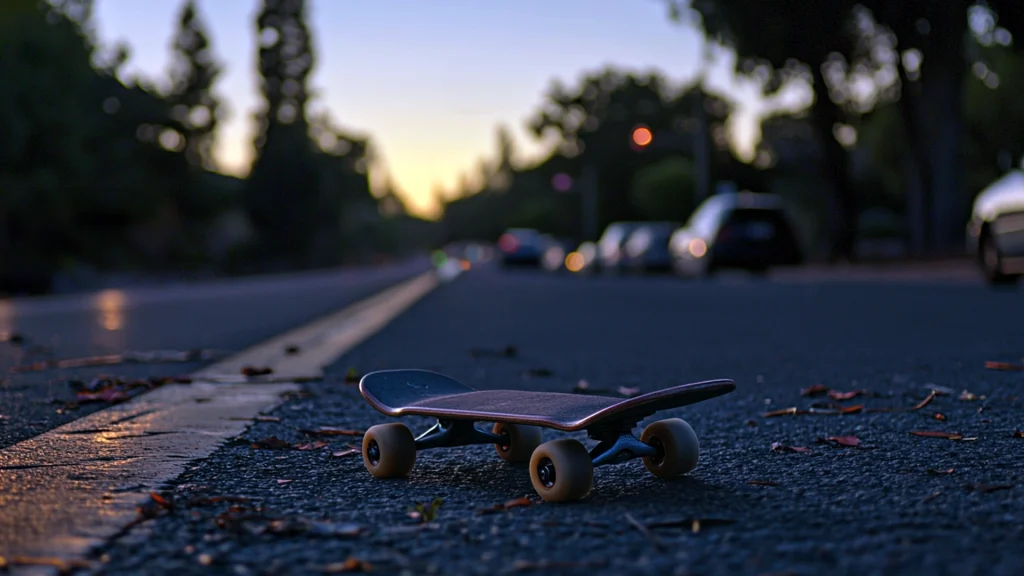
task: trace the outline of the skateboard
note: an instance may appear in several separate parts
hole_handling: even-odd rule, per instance
[[[404,423],[389,423],[371,426],[362,439],[362,455],[365,468],[376,478],[398,478],[410,475],[419,450],[493,443],[499,456],[507,462],[528,463],[532,485],[544,501],[558,502],[582,499],[591,491],[594,467],[641,458],[646,468],[657,477],[675,477],[695,469],[699,456],[699,441],[690,425],[678,418],[657,421],[646,426],[638,439],[632,432],[639,422],[659,411],[682,407],[720,396],[735,390],[735,382],[725,379],[684,384],[629,398],[516,390],[476,390],[447,376],[426,370],[386,370],[366,374],[359,382],[360,393],[371,406],[388,417],[421,416],[437,418],[436,424],[417,437]],[[599,444],[589,451],[582,443],[571,438],[542,442],[542,427],[564,432],[584,431]],[[494,423],[490,430],[478,428],[476,422]]]

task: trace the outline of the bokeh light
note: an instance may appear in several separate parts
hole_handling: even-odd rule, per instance
[[[565,173],[557,173],[552,179],[552,187],[559,192],[567,192],[571,190],[573,184],[573,180],[571,176]]]
[[[644,126],[640,126],[635,128],[632,134],[632,137],[634,144],[640,147],[647,147],[653,140],[653,135],[650,129]]]
[[[579,272],[585,267],[585,257],[580,253],[575,251],[568,254],[565,259],[565,268],[571,272]]]
[[[701,258],[706,254],[707,250],[707,245],[702,239],[696,238],[691,240],[688,246],[688,250],[691,255],[696,258]]]

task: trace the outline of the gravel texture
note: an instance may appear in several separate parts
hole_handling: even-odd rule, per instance
[[[1024,439],[1013,434],[1024,427],[1024,373],[986,369],[985,361],[1022,362],[1024,305],[1020,291],[991,291],[976,283],[862,281],[815,284],[760,281],[686,282],[670,278],[580,278],[486,268],[470,272],[437,290],[332,367],[331,377],[274,412],[279,422],[256,422],[245,436],[195,466],[166,491],[176,508],[140,525],[95,555],[101,574],[305,574],[363,568],[386,574],[822,574],[1019,574],[1024,572]],[[701,440],[702,460],[695,472],[672,482],[654,479],[638,461],[596,469],[593,493],[572,504],[542,504],[531,487],[527,469],[502,463],[488,446],[423,451],[409,480],[380,481],[368,475],[358,455],[343,455],[352,436],[309,437],[299,430],[328,426],[357,430],[389,420],[366,405],[343,375],[387,368],[424,368],[443,372],[474,387],[568,391],[584,379],[592,389],[638,388],[645,392],[672,384],[721,377],[737,380],[734,394],[655,417],[681,416],[691,422]],[[839,415],[805,414],[765,418],[764,412],[823,403],[899,410]],[[250,444],[269,437],[300,444],[323,439],[329,447],[311,450],[255,450]],[[862,396],[846,400],[803,397],[801,390],[816,384]],[[525,497],[531,504],[486,514],[480,510]],[[961,440],[914,436],[920,430],[959,433]],[[824,438],[850,436],[860,441],[850,448]],[[430,423],[412,417],[406,421],[418,432]],[[425,516],[409,517],[417,503],[427,503]],[[912,412],[937,386],[941,394]],[[515,355],[482,354],[514,346]],[[774,443],[808,451],[772,449]]]

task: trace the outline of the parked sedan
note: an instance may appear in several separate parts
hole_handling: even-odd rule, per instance
[[[685,274],[710,274],[723,269],[741,269],[761,274],[776,266],[799,265],[802,261],[802,254],[797,237],[786,214],[784,204],[778,196],[760,193],[741,192],[713,196],[704,201],[694,212],[684,228],[677,230],[670,240],[669,247],[676,270]]]
[[[969,254],[977,260],[987,282],[994,285],[1016,283],[1024,273],[1024,172],[1015,170],[993,183],[981,192],[974,201],[971,218],[967,227],[967,249]]]

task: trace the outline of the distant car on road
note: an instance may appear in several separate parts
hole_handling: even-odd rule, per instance
[[[680,227],[679,222],[648,222],[637,227],[628,237],[623,247],[624,256],[623,261],[623,267],[633,271],[649,272],[654,271],[671,271],[673,267],[673,260],[669,248],[669,243],[674,231]]]
[[[967,226],[967,249],[970,256],[976,258],[987,282],[992,285],[1016,283],[1024,273],[1024,171],[1015,170],[988,186],[975,199],[970,220]]]
[[[539,266],[549,244],[540,232],[534,229],[524,228],[510,228],[498,238],[498,246],[502,254],[502,265],[507,266]]]
[[[602,270],[618,270],[622,264],[624,254],[623,247],[629,236],[644,223],[640,222],[612,222],[606,229],[597,243],[597,254],[594,264]]]
[[[712,195],[695,210],[687,224],[672,235],[669,246],[675,269],[684,274],[707,275],[723,269],[741,269],[756,273],[766,273],[771,267],[802,264],[802,254],[797,237],[786,213],[782,199],[776,195],[748,192]]]

